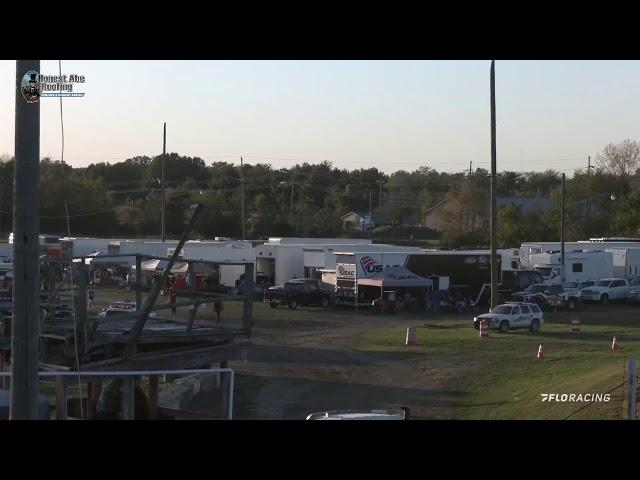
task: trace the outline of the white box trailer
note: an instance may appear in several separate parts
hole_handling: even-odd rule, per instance
[[[207,242],[203,242],[199,245],[187,243],[184,247],[181,256],[183,260],[204,260],[218,262],[248,262],[256,264],[256,252],[249,242],[244,242],[236,244],[235,242],[220,242],[217,244]],[[220,284],[229,287],[234,287],[236,282],[245,271],[245,265],[227,265],[221,264],[219,267],[219,278]],[[256,270],[254,267],[254,281],[256,276]],[[167,253],[175,248],[174,246]]]
[[[614,257],[611,252],[591,250],[569,250],[565,249],[565,282],[575,282],[593,280],[615,276],[614,271]],[[540,272],[545,277],[545,281],[549,283],[559,283],[561,280],[560,270],[561,266],[561,257],[560,253],[540,253],[531,255],[530,260],[531,266]]]
[[[640,247],[638,248],[614,249],[607,249],[608,252],[612,253],[613,257],[613,277],[627,278],[628,279],[640,275]]]

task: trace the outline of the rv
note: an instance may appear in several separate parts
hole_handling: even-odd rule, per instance
[[[611,252],[591,250],[565,250],[565,259],[564,278],[565,282],[576,282],[592,280],[598,280],[602,278],[615,276],[614,271],[614,256]],[[544,278],[544,283],[553,284],[557,284],[561,283],[561,254],[555,251],[551,253],[542,253],[531,255],[530,260],[531,266],[542,274]]]

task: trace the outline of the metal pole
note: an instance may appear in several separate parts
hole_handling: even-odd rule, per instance
[[[373,238],[372,219],[372,194],[373,193],[369,192],[369,226],[370,238]]]
[[[242,240],[246,239],[245,238],[245,203],[244,205],[245,199],[244,179],[243,170],[243,159],[241,156],[240,163],[240,169],[241,191],[241,206],[242,214],[241,212],[242,226]]]
[[[628,416],[629,420],[636,420],[636,409],[637,373],[637,357],[630,357],[628,362],[629,372],[628,409]]]
[[[161,163],[161,238],[162,242],[165,242],[165,167],[166,145],[166,123],[165,121],[163,131],[163,153]]]
[[[382,208],[382,187],[383,183],[380,179],[379,182],[378,180],[380,192],[379,190],[379,209],[381,212]]]
[[[560,264],[561,270],[560,274],[561,278],[561,283],[564,284],[565,280],[565,251],[564,228],[564,221],[565,199],[565,173],[562,174],[561,199],[561,207],[560,230],[561,254]]]
[[[291,187],[291,192],[290,207],[290,211],[289,222],[291,225],[292,221],[293,205],[294,187],[294,183],[292,180]]]
[[[287,182],[281,182],[282,186],[282,191],[281,208],[281,212],[284,213],[284,207],[285,189],[285,183]]]
[[[590,174],[592,166],[591,167],[590,155],[588,158],[588,167],[587,171],[588,181],[587,189],[586,210],[586,231],[589,236],[590,236],[589,225],[589,197],[591,193],[591,182],[590,178],[591,174]]]
[[[490,236],[491,254],[491,290],[490,305],[493,309],[497,304],[497,286],[498,282],[497,259],[497,253],[496,249],[497,241],[496,235],[497,225],[496,180],[496,117],[495,94],[495,61],[491,61],[490,84],[491,122],[491,187],[490,226],[491,232]]]
[[[38,390],[40,305],[39,292],[39,170],[40,106],[38,102],[28,103],[22,94],[21,81],[27,72],[34,71],[39,74],[40,60],[16,60],[15,120],[15,153],[13,219],[13,254],[14,268],[12,338],[12,373],[10,385],[10,419],[36,419]]]

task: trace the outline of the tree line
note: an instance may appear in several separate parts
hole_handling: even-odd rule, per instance
[[[270,164],[245,164],[241,173],[239,163],[215,162],[208,164],[201,158],[169,153],[165,158],[166,233],[170,237],[178,237],[184,228],[191,203],[200,202],[205,206],[193,233],[200,238],[219,236],[239,238],[242,230],[241,217],[242,187],[244,182],[246,238],[260,239],[275,236],[342,237],[367,236],[360,228],[345,230],[341,217],[351,211],[368,214],[369,208],[385,220],[374,227],[373,237],[378,239],[415,240],[437,237],[441,245],[452,247],[488,245],[489,230],[486,222],[468,219],[489,219],[490,174],[486,169],[457,172],[440,172],[426,165],[412,171],[400,170],[388,175],[375,168],[338,169],[329,162],[298,164],[289,168],[274,169]],[[72,236],[158,237],[160,233],[161,177],[161,156],[136,156],[117,163],[94,163],[80,169],[45,157],[40,164],[40,228],[42,232],[64,234],[70,229]],[[622,143],[606,145],[598,155],[593,170],[579,169],[567,176],[565,200],[565,234],[568,241],[596,236],[640,236],[640,159],[640,142],[625,139]],[[517,247],[522,241],[559,240],[561,173],[552,169],[542,172],[499,172],[497,180],[497,196],[502,197],[542,197],[552,199],[552,207],[542,211],[526,213],[511,205],[501,206],[498,212],[500,244]],[[0,157],[0,230],[4,238],[12,229],[14,158]],[[440,224],[438,231],[423,226],[428,212],[438,212]]]

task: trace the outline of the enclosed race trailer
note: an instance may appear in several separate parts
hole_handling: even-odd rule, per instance
[[[607,249],[613,256],[613,277],[628,278],[632,278],[640,275],[640,246],[637,248],[613,249]]]
[[[592,250],[573,250],[569,251],[565,250],[565,267],[564,271],[565,282],[576,282],[600,279],[615,276],[614,269],[614,256],[611,252]],[[546,283],[561,283],[561,253],[541,253],[531,255],[530,260],[532,267],[540,272],[543,276]]]

